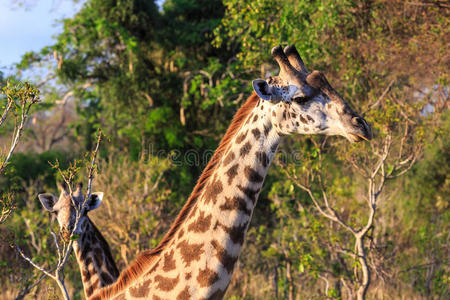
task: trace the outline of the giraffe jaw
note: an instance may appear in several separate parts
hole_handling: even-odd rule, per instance
[[[364,140],[369,142],[372,138],[373,137],[372,130],[368,123],[362,118],[358,116],[354,116],[351,120],[349,125],[351,126],[351,129],[346,132],[345,136],[349,141],[353,143],[362,141]]]
[[[372,137],[370,136],[367,137],[361,134],[354,134],[350,133],[345,137],[352,143],[360,142],[364,140],[368,142],[369,142]]]

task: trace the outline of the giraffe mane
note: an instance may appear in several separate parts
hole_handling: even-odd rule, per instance
[[[189,214],[192,208],[196,203],[198,198],[201,194],[208,180],[214,172],[217,165],[220,161],[232,139],[241,127],[257,103],[259,98],[254,92],[235,114],[231,123],[214,154],[200,176],[191,194],[170,228],[157,247],[149,250],[142,251],[135,260],[126,269],[122,271],[116,282],[109,286],[100,289],[91,299],[107,299],[118,293],[127,287],[133,280],[141,275],[154,261],[166,246],[172,239],[179,228]]]

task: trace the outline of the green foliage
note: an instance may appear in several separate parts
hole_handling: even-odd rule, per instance
[[[51,188],[55,187],[57,176],[57,171],[53,169],[49,162],[54,164],[54,163],[59,160],[61,168],[66,169],[71,159],[71,154],[66,153],[50,151],[38,154],[36,153],[18,153],[13,156],[10,162],[9,168],[5,177],[2,177],[0,181],[0,189],[4,190],[8,187],[12,187],[18,190],[22,190],[28,184],[37,181],[36,183],[43,188]]]
[[[237,57],[243,62],[241,67],[245,69],[252,68],[262,63],[271,61],[270,50],[274,45],[296,44],[305,61],[316,61],[322,57],[331,57],[328,51],[339,50],[331,48],[326,38],[326,33],[336,30],[337,23],[342,22],[342,16],[346,16],[345,11],[352,7],[348,1],[272,1],[268,0],[246,1],[223,1],[228,10],[220,26],[216,31],[215,45],[226,43],[230,46],[234,44],[240,45],[240,52]]]
[[[183,155],[192,149],[202,156],[206,151],[215,149],[236,110],[251,92],[250,80],[278,73],[269,51],[274,45],[295,44],[309,70],[322,69],[334,88],[371,124],[375,137],[370,143],[349,144],[344,138],[308,136],[286,140],[277,159],[282,167],[274,166],[269,170],[247,237],[247,242],[226,299],[253,299],[286,298],[291,290],[295,297],[345,299],[346,293],[342,281],[356,286],[361,265],[352,255],[354,244],[353,236],[318,213],[309,195],[287,178],[285,172],[297,177],[319,199],[324,185],[335,210],[349,225],[359,228],[367,221],[367,182],[357,167],[373,167],[387,137],[392,136],[391,154],[385,164],[385,172],[393,176],[401,175],[400,161],[395,154],[414,154],[418,164],[402,177],[390,179],[383,191],[374,223],[366,243],[372,270],[372,284],[384,295],[412,299],[445,297],[449,278],[446,253],[448,236],[448,144],[449,118],[442,103],[448,102],[448,12],[436,2],[368,1],[227,0],[223,1],[167,0],[159,10],[154,1],[134,0],[112,1],[88,0],[73,18],[63,20],[63,32],[56,36],[54,45],[24,55],[18,67],[22,72],[47,65],[57,78],[43,92],[44,101],[30,112],[51,114],[61,97],[60,85],[73,93],[73,118],[70,122],[71,143],[61,151],[54,150],[37,154],[27,148],[14,155],[0,182],[0,190],[12,189],[16,192],[17,212],[7,224],[23,246],[38,236],[28,250],[40,263],[53,262],[51,237],[46,229],[53,225],[47,216],[43,217],[36,194],[55,190],[56,172],[47,162],[59,161],[60,167],[70,170],[69,162],[83,157],[84,152],[92,150],[95,133],[101,127],[109,139],[100,153],[99,172],[94,182],[94,190],[105,192],[105,208],[92,217],[104,233],[121,265],[134,258],[139,250],[155,246],[161,238],[189,194],[206,161],[188,165]],[[8,264],[8,276],[20,269],[14,285],[24,277],[23,286],[32,283],[38,273],[26,276],[27,266],[10,264],[5,250],[0,259],[0,265]],[[82,286],[73,260],[66,272],[67,280],[79,292]],[[15,123],[10,120],[0,128],[0,134],[10,133]],[[433,113],[425,114],[425,105],[433,106]],[[6,104],[4,96],[0,101],[0,108]],[[326,292],[324,277],[330,284]]]

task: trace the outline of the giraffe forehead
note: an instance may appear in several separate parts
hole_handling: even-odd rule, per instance
[[[71,204],[70,195],[67,194],[63,192],[60,196],[57,202],[55,203],[54,208],[54,209],[59,211],[62,210],[68,209],[68,206],[69,208]]]
[[[73,218],[74,216],[74,210],[72,206],[64,206],[64,207],[58,210],[58,214],[57,217],[58,221],[61,226],[68,226]]]

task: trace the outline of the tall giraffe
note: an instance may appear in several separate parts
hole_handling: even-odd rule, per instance
[[[279,45],[272,50],[272,54],[280,67],[280,76],[254,80],[253,85],[255,92],[237,112],[221,143],[200,177],[196,186],[169,231],[156,248],[142,253],[120,276],[116,283],[100,290],[89,299],[95,300],[102,299],[222,299],[231,279],[234,266],[241,251],[244,240],[261,187],[282,136],[293,134],[313,134],[342,135],[352,142],[371,139],[371,130],[366,121],[356,114],[332,87],[321,72],[315,71],[309,73],[294,46],[286,47],[284,51]]]
[[[97,290],[113,283],[117,280],[119,273],[113,258],[108,244],[102,235],[87,215],[87,212],[96,209],[101,203],[103,196],[103,192],[91,193],[91,196],[85,204],[85,213],[81,216],[78,224],[78,228],[73,233],[80,236],[73,244],[73,249],[79,266],[86,298],[88,298]],[[38,196],[44,208],[52,213],[56,214],[62,236],[67,241],[75,225],[76,211],[73,204],[81,206],[85,200],[81,190],[83,185],[79,184],[73,194],[74,203],[71,200],[70,194],[63,185],[60,185],[61,193],[58,200],[52,193],[39,194]]]

